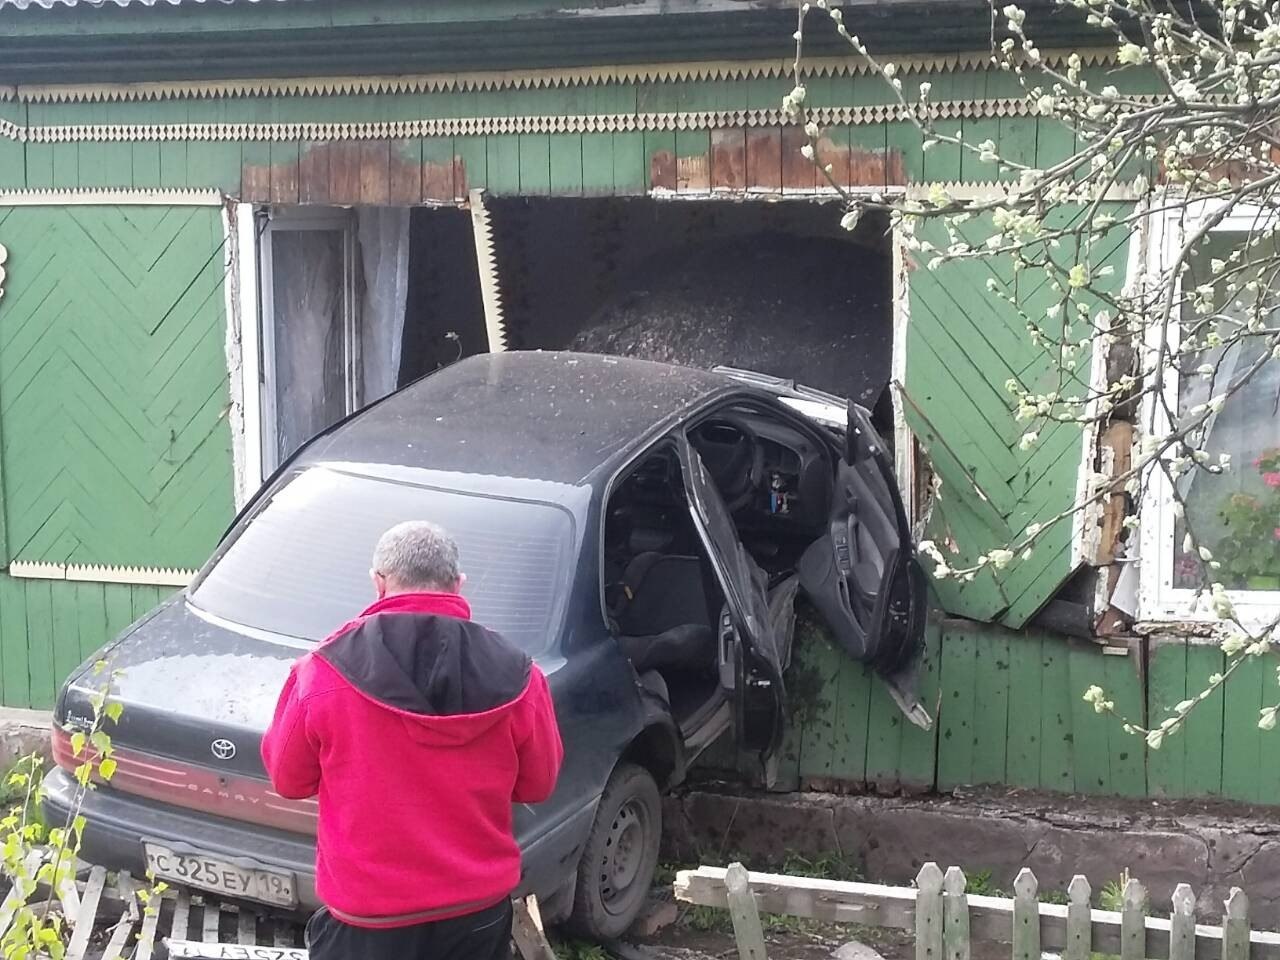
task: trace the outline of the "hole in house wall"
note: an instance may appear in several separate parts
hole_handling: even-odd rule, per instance
[[[837,205],[812,202],[657,201],[649,199],[512,199],[490,200],[510,349],[577,349],[708,367],[723,363],[787,377],[852,398],[873,409],[878,428],[892,434],[892,410],[888,387],[892,360],[892,270],[887,223],[869,217],[854,234],[840,229]]]

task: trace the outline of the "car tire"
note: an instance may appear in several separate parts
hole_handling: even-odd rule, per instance
[[[567,925],[577,935],[600,942],[616,940],[629,929],[647,902],[658,860],[661,835],[661,797],[653,775],[640,766],[623,762],[614,770],[603,793],[579,863],[573,909]]]

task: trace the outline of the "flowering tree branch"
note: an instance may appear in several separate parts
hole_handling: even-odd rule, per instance
[[[1226,666],[1200,693],[1178,704],[1159,722],[1119,717],[1154,750],[1249,660],[1277,653],[1279,616],[1241,615],[1240,603],[1280,588],[1280,435],[1250,463],[1238,463],[1212,438],[1224,415],[1256,419],[1258,437],[1280,424],[1280,385],[1273,387],[1280,347],[1280,0],[1206,0],[1191,7],[1152,0],[1054,0],[1096,31],[1113,64],[1101,83],[1077,53],[1060,61],[1045,56],[1028,32],[1024,10],[992,3],[991,70],[1013,77],[1031,122],[1062,127],[1075,138],[1071,154],[1041,167],[1004,153],[1000,144],[941,129],[931,87],[870,50],[847,26],[838,5],[818,0],[799,4],[791,89],[782,109],[807,134],[803,151],[845,203],[841,223],[852,231],[868,212],[886,216],[914,259],[935,271],[952,262],[995,258],[1014,269],[1012,289],[990,279],[987,290],[1024,323],[1027,337],[1054,365],[1047,383],[1007,382],[1012,417],[1025,424],[1018,447],[1033,450],[1050,424],[1072,424],[1100,431],[1118,419],[1132,423],[1139,438],[1127,469],[1096,475],[1071,505],[967,563],[949,563],[933,542],[920,544],[938,579],[972,580],[985,570],[999,571],[1029,557],[1052,531],[1123,492],[1134,506],[1124,520],[1128,557],[1136,560],[1137,531],[1156,520],[1140,505],[1165,502],[1181,538],[1177,577],[1196,605],[1217,618]],[[808,104],[803,43],[815,20],[827,22],[882,84],[898,114],[916,127],[925,151],[948,144],[993,169],[1000,187],[978,200],[957,197],[935,184],[925,198],[851,191],[818,158],[822,130]],[[1107,256],[1125,236],[1159,248],[1119,292]],[[1206,510],[1204,494],[1231,475],[1238,489],[1217,512]],[[1105,691],[1093,686],[1084,696],[1101,713],[1117,713]],[[1105,381],[1092,376],[1084,359],[1099,350],[1108,361]],[[1257,725],[1272,730],[1280,717],[1280,703],[1262,707]],[[1053,295],[1048,305],[1031,295],[1046,287]]]

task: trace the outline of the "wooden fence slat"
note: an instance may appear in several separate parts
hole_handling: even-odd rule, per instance
[[[1226,902],[1223,920],[1222,953],[1222,960],[1250,960],[1250,930],[1248,917],[1249,903],[1247,896],[1240,888],[1233,888]]]
[[[916,879],[917,890],[915,916],[916,946],[916,960],[943,960],[943,887],[944,875],[935,862],[928,862],[923,865]]]
[[[1068,887],[1069,903],[1067,914],[1067,941],[1064,953],[1064,960],[1089,960],[1092,955],[1092,920],[1090,903],[1092,891],[1087,878],[1082,875],[1075,875]]]
[[[13,878],[12,886],[0,906],[0,938],[6,933],[14,918],[25,899],[24,893],[20,891],[19,878]],[[38,849],[28,854],[22,865],[22,879],[26,880],[34,877],[39,867],[42,854]]]
[[[130,874],[122,870],[117,876],[117,889],[121,899],[125,901],[124,909],[103,955],[103,960],[122,960],[128,940],[138,920],[137,900]]]
[[[237,928],[237,940],[240,945],[252,946],[257,944],[257,915],[250,910],[241,908],[239,912]]]
[[[1146,891],[1137,879],[1129,879],[1124,886],[1121,928],[1121,960],[1143,960],[1146,956]]]
[[[79,915],[81,904],[76,880],[74,859],[68,855],[55,857],[54,868],[62,876],[54,876],[58,900],[62,904],[64,916],[73,923]]]
[[[513,925],[512,936],[519,954],[525,960],[556,960],[556,955],[546,938],[537,904],[536,897],[531,896],[526,899],[513,898]]]
[[[1194,893],[1188,884],[1179,883],[1172,894],[1172,911],[1170,917],[1170,960],[1194,960],[1196,931],[1195,910],[1196,902]]]
[[[191,898],[190,892],[185,889],[178,889],[176,897],[170,934],[171,938],[175,940],[186,940],[189,929]]]
[[[970,960],[970,927],[967,894],[967,881],[962,869],[953,865],[946,870],[943,883],[944,897],[944,912],[943,935],[945,956],[946,960]]]
[[[207,897],[203,899],[202,926],[202,940],[207,943],[219,943],[219,926],[221,910],[221,904]]]
[[[1038,901],[1038,881],[1029,868],[1023,868],[1016,877],[1014,885],[1012,955],[1015,960],[1041,960],[1040,905]]]
[[[81,903],[81,908],[77,916],[74,931],[67,950],[66,960],[83,960],[93,929],[95,918],[106,881],[106,871],[104,867],[96,866],[91,869]]]
[[[163,907],[163,901],[161,897],[152,895],[144,907],[142,925],[136,949],[131,960],[151,960],[153,953],[160,918]]]
[[[767,956],[762,927],[757,906],[750,885],[748,872],[739,862],[729,865],[725,875],[727,902],[733,924],[736,944],[740,960],[766,960]]]

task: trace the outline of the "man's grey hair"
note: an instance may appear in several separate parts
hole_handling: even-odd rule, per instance
[[[426,521],[407,521],[396,525],[384,533],[378,541],[373,557],[373,570],[398,588],[438,591],[451,590],[457,585],[460,577],[458,548],[451,536],[439,525]]]

